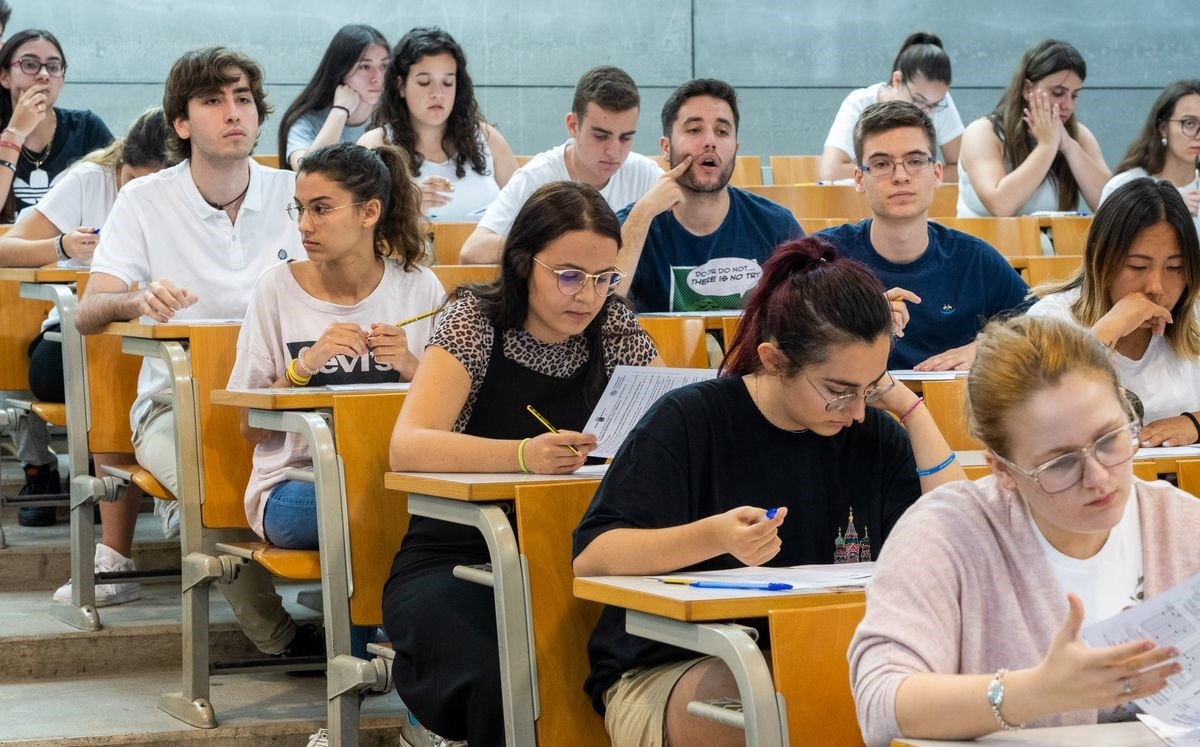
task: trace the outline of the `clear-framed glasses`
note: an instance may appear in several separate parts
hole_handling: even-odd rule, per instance
[[[365,200],[340,206],[330,206],[323,203],[319,203],[306,207],[294,202],[286,206],[286,210],[289,216],[294,222],[299,223],[303,218],[305,213],[309,213],[314,221],[319,222],[335,211],[365,204]]]
[[[916,176],[924,171],[936,161],[932,156],[914,154],[906,156],[898,161],[886,156],[877,156],[867,159],[867,163],[860,164],[859,168],[878,180],[891,179],[897,166],[901,166],[909,176]]]
[[[831,398],[826,396],[801,368],[800,372],[818,394],[826,403],[825,410],[831,412],[846,410],[853,406],[856,400],[860,397],[868,404],[878,400],[894,388],[896,383],[889,373],[885,372],[883,376],[873,384],[867,387],[864,392],[835,395]]]
[[[1186,117],[1179,119],[1169,119],[1165,121],[1178,123],[1181,131],[1184,135],[1190,138],[1195,138],[1200,132],[1200,120],[1192,117]]]
[[[19,67],[23,73],[30,75],[37,75],[44,68],[47,74],[52,77],[62,77],[65,73],[66,67],[66,63],[57,58],[52,58],[43,62],[35,57],[22,57],[17,60],[10,62],[9,67]]]
[[[1027,470],[995,453],[996,458],[1010,468],[1032,480],[1047,494],[1063,492],[1073,487],[1082,480],[1087,457],[1093,457],[1102,466],[1108,468],[1115,467],[1131,460],[1136,453],[1141,425],[1136,422],[1130,422],[1101,436],[1085,448],[1059,456],[1044,463],[1032,470]]]
[[[908,83],[903,84],[908,93],[912,103],[926,113],[931,114],[945,110],[948,106],[948,100],[944,97],[936,102],[930,102],[920,95],[912,90]]]
[[[555,269],[534,257],[533,261],[555,274],[557,278],[557,288],[564,295],[574,296],[584,289],[589,279],[593,281],[595,291],[598,296],[604,297],[612,295],[623,278],[623,273],[617,270],[610,270],[594,274],[589,273],[576,269]]]

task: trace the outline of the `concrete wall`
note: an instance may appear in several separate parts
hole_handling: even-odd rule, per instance
[[[577,76],[593,65],[608,63],[624,67],[642,87],[643,105],[636,150],[656,154],[660,106],[674,86],[693,76],[722,77],[737,86],[742,100],[741,153],[764,155],[818,153],[840,101],[850,89],[885,79],[901,39],[910,31],[927,27],[942,35],[954,65],[954,97],[966,122],[991,111],[1022,50],[1043,37],[1056,36],[1075,43],[1090,64],[1080,107],[1080,117],[1096,134],[1111,165],[1118,161],[1160,89],[1174,79],[1200,76],[1191,53],[1200,25],[1194,6],[1175,0],[1073,2],[952,0],[855,0],[835,3],[806,0],[609,0],[603,3],[564,3],[551,0],[444,0],[437,2],[363,0],[347,5],[309,0],[154,0],[54,0],[36,5],[19,2],[9,28],[49,27],[64,43],[70,66],[61,104],[95,109],[117,133],[143,108],[161,100],[161,85],[173,60],[186,48],[219,43],[239,47],[263,63],[277,116],[267,121],[258,151],[275,152],[275,121],[311,74],[331,35],[345,22],[374,24],[394,43],[410,26],[436,24],[451,32],[465,48],[483,111],[503,132],[518,153],[533,154],[565,138],[563,121]]]

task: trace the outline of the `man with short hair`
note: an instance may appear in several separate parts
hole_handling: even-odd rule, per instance
[[[221,46],[189,51],[173,64],[166,83],[162,109],[173,130],[168,135],[168,149],[181,163],[128,184],[119,194],[93,257],[89,284],[75,317],[81,334],[94,334],[109,322],[147,316],[155,322],[194,319],[242,319],[257,277],[276,262],[305,258],[297,227],[285,210],[294,197],[295,174],[259,166],[250,156],[270,107],[266,102],[261,68],[246,55]],[[295,625],[272,588],[269,575],[255,563],[245,565],[234,582],[217,586],[224,592],[248,637],[264,652],[274,654],[321,643]],[[131,415],[135,456],[174,496],[179,494],[172,406],[151,402],[151,394],[171,389],[169,374],[161,360],[145,358]],[[131,568],[130,551],[138,506],[119,501],[104,515],[104,543],[98,544],[96,565],[108,570]],[[97,597],[127,597],[131,584],[112,584],[97,588]],[[164,532],[170,536],[179,530],[164,516]],[[55,599],[70,598],[70,584],[57,591]],[[206,532],[206,545],[220,534]]]
[[[663,106],[661,147],[671,168],[642,199],[620,211],[623,245],[616,264],[629,274],[617,290],[628,294],[639,312],[680,312],[740,308],[743,299],[761,275],[761,265],[781,242],[805,235],[790,211],[760,196],[728,186],[736,162],[739,120],[736,91],[724,81],[700,78],[681,85]]]
[[[928,212],[936,190],[941,184],[942,164],[935,159],[936,134],[929,116],[909,102],[893,101],[872,104],[863,111],[855,130],[854,145],[858,162],[854,177],[857,190],[866,194],[873,218],[824,230],[819,235],[835,244],[841,253],[866,264],[890,290],[888,296],[896,315],[908,318],[889,358],[889,368],[931,371],[968,369],[975,358],[975,335],[992,316],[1024,308],[1028,287],[1003,256],[983,240],[929,221]]]
[[[571,112],[566,115],[566,125],[570,138],[564,144],[539,154],[517,171],[487,209],[475,230],[463,245],[459,260],[466,264],[498,263],[505,238],[519,210],[538,187],[556,181],[578,181],[596,188],[615,211],[638,199],[652,187],[662,172],[653,159],[631,152],[639,114],[640,98],[636,85],[628,74],[616,67],[602,66],[586,71],[577,84]]]

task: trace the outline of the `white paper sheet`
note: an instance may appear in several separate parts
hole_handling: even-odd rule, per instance
[[[573,474],[578,475],[589,475],[603,477],[606,473],[609,465],[606,462],[605,464],[585,465],[576,470]]]
[[[908,369],[904,370],[894,370],[889,372],[894,379],[898,381],[944,381],[953,380],[957,378],[967,378],[969,371],[935,371],[925,372]]]
[[[1192,729],[1200,728],[1200,573],[1160,595],[1128,609],[1113,617],[1089,626],[1081,631],[1082,639],[1092,647],[1112,646],[1140,639],[1151,639],[1161,646],[1175,647],[1179,652],[1178,663],[1182,665],[1182,671],[1168,679],[1165,688],[1154,695],[1134,701],[1144,711],[1171,726]]]
[[[1200,445],[1188,445],[1184,446],[1140,448],[1134,458],[1139,459],[1172,458],[1200,458]]]
[[[718,581],[730,583],[779,583],[790,584],[794,591],[823,591],[865,587],[872,577],[875,569],[875,562],[832,565],[811,565],[788,567],[749,567],[725,570],[671,574],[648,577],[660,581],[665,578],[701,581]]]
[[[1171,726],[1154,717],[1147,714],[1138,714],[1137,718],[1169,747],[1200,747],[1200,729],[1192,729]]]
[[[613,458],[628,434],[653,404],[664,394],[681,386],[714,378],[717,372],[710,369],[700,369],[617,366],[601,398],[584,428],[584,432],[597,436],[598,446],[589,456],[604,458]]]
[[[325,388],[332,392],[382,391],[396,391],[407,392],[410,386],[410,382],[381,382],[377,383],[341,384],[328,384]]]

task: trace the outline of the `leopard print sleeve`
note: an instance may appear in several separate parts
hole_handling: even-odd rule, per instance
[[[459,430],[469,418],[476,395],[486,375],[495,332],[490,320],[481,312],[477,297],[465,292],[445,310],[428,344],[442,348],[463,365],[471,379],[471,389],[455,430]]]
[[[610,376],[617,365],[645,366],[658,356],[657,348],[649,336],[638,322],[631,308],[620,299],[612,298],[606,304],[604,312],[606,316],[603,331],[606,372]]]

